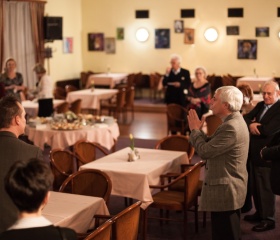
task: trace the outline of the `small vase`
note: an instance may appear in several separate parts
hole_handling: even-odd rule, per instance
[[[139,154],[138,156],[137,151],[135,148],[133,151],[132,149],[130,153],[128,153],[128,161],[131,162],[135,161],[139,159]]]

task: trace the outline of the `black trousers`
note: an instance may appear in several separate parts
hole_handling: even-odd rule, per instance
[[[212,234],[212,240],[238,240],[241,238],[240,221],[240,209],[235,210],[219,212],[211,212],[211,216]]]

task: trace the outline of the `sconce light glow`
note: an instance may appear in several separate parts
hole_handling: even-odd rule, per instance
[[[279,30],[278,36],[280,39],[280,32]]]
[[[205,37],[207,41],[212,42],[216,41],[218,37],[218,33],[216,29],[213,28],[209,28],[205,31],[204,36]]]
[[[149,37],[149,33],[147,29],[145,28],[139,28],[136,32],[136,38],[139,42],[143,42],[147,41],[148,37]]]

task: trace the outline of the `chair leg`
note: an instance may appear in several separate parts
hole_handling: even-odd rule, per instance
[[[195,232],[198,233],[198,206],[196,203],[195,208]]]
[[[187,222],[188,224],[188,221],[187,210],[184,210],[184,239],[187,239],[187,233],[188,231],[187,230],[188,226]]]
[[[145,240],[147,239],[147,222],[148,212],[148,208],[146,209],[142,209],[141,207],[142,226],[142,239]]]
[[[204,211],[203,214],[203,228],[206,228],[206,211]]]

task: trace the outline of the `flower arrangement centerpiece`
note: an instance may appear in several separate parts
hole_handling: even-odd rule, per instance
[[[133,152],[134,150],[134,138],[132,134],[129,135],[130,140],[131,144],[130,142],[130,147]]]
[[[131,150],[129,154],[128,152],[128,161],[130,161],[130,162],[138,160],[140,158],[137,149],[135,149],[135,147],[134,138],[132,134],[129,135],[130,141],[130,148]]]
[[[95,88],[94,81],[95,80],[91,80],[91,91],[93,92]]]

